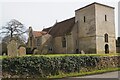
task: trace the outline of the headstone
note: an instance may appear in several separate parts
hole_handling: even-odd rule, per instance
[[[11,40],[8,45],[7,47],[8,51],[8,56],[18,56],[18,45],[16,41],[15,40]]]
[[[38,54],[38,50],[36,48],[33,52],[33,54]]]
[[[81,49],[81,54],[85,54],[86,53],[82,50]]]
[[[26,55],[26,48],[24,46],[20,46],[18,50],[19,52],[19,56],[23,56]]]
[[[6,53],[3,53],[3,56],[6,56]]]

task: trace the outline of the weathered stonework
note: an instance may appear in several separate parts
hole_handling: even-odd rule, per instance
[[[18,50],[19,56],[23,56],[26,55],[26,48],[24,46],[20,46]]]
[[[105,46],[107,43],[109,47],[109,53],[116,53],[116,48],[115,37],[115,33],[114,16],[114,9],[110,7],[101,5],[99,4],[94,4],[90,5],[86,7],[79,10],[76,10],[76,15],[75,17],[77,22],[78,20],[79,30],[79,42],[80,50],[84,50],[86,54],[87,53],[105,53]],[[108,42],[105,42],[105,36],[103,36],[107,33],[108,35]],[[106,16],[107,20],[106,22],[105,20],[105,14],[107,17]],[[84,16],[85,18],[85,23],[84,20]]]
[[[114,14],[114,8],[103,4],[97,3],[93,3],[86,6],[75,11],[75,17],[73,17],[69,19],[59,22],[56,22],[53,26],[49,28],[44,29],[42,30],[48,33],[44,35],[40,36],[42,37],[38,37],[40,40],[41,45],[35,46],[33,44],[31,48],[36,47],[40,52],[41,53],[46,53],[50,51],[50,53],[94,53],[101,54],[116,53],[116,48],[115,31]],[[67,46],[63,47],[62,39],[65,38],[65,43],[63,43]],[[37,42],[35,38],[35,41],[33,36],[33,39],[34,41],[30,43],[38,44],[35,42]],[[106,38],[105,34],[107,34],[107,36]],[[107,37],[107,42],[106,40],[105,42],[106,39]],[[31,33],[30,37],[32,35]],[[48,36],[50,35],[51,37]],[[29,44],[28,46],[30,47]]]
[[[116,47],[116,52],[119,53],[120,53],[120,47]]]
[[[8,45],[7,47],[8,51],[8,56],[18,56],[19,55],[18,52],[18,45],[16,41],[15,40],[11,40]]]
[[[105,51],[105,44],[107,44],[108,44],[109,48],[109,53],[116,53],[116,45],[115,34],[115,30],[114,15],[114,9],[112,8],[107,7],[99,5],[95,5],[96,9],[96,47],[97,53],[104,53]],[[104,37],[104,36],[107,32],[108,36],[108,42],[106,43]],[[105,14],[107,17],[107,21],[105,21]]]

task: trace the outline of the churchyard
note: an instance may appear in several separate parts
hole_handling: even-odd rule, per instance
[[[2,78],[12,78],[16,79],[21,78],[26,78],[33,79],[31,78],[39,79],[43,78],[48,79],[53,79],[69,77],[81,76],[95,74],[103,73],[107,72],[116,71],[120,70],[120,64],[119,59],[120,61],[120,55],[119,53],[103,54],[54,54],[56,53],[48,54],[27,54],[26,48],[24,45],[20,45],[18,42],[13,39],[13,40],[10,41],[7,47],[8,51],[8,54],[6,55],[0,56],[0,60],[2,60]]]
[[[115,38],[115,34],[114,15],[114,7],[109,6],[102,4],[94,2],[94,3],[88,5],[75,11],[75,16],[73,17],[60,22],[56,22],[52,27],[46,28],[41,31],[34,31],[31,26],[27,29],[25,29],[25,26],[20,22],[14,19],[7,23],[7,26],[3,26],[3,28],[1,28],[6,30],[4,32],[2,29],[0,33],[7,33],[1,42],[0,49],[1,53],[2,53],[0,57],[2,73],[1,77],[4,79],[28,79],[33,79],[37,80],[44,79],[54,79],[70,77],[77,77],[94,74],[116,71],[120,70],[120,39],[119,37],[117,41]],[[28,35],[27,36],[22,34],[26,33]],[[24,38],[28,37],[27,39],[23,39],[24,36]],[[107,23],[110,22],[112,23]]]

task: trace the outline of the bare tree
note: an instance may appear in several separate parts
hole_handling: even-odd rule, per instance
[[[25,39],[24,35],[27,31],[24,25],[20,22],[14,19],[13,19],[10,21],[4,26],[2,28],[0,31],[0,35],[5,37],[6,36],[10,36],[10,39],[17,37],[18,37],[22,40],[25,41]]]

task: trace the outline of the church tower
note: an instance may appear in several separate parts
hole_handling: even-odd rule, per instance
[[[78,22],[79,30],[79,47],[80,49],[78,50],[82,50],[86,53],[107,53],[105,54],[112,53],[116,53],[116,47],[115,32],[114,11],[114,7],[112,7],[98,3],[94,2],[96,3],[93,3],[77,10],[75,12],[75,21]]]

